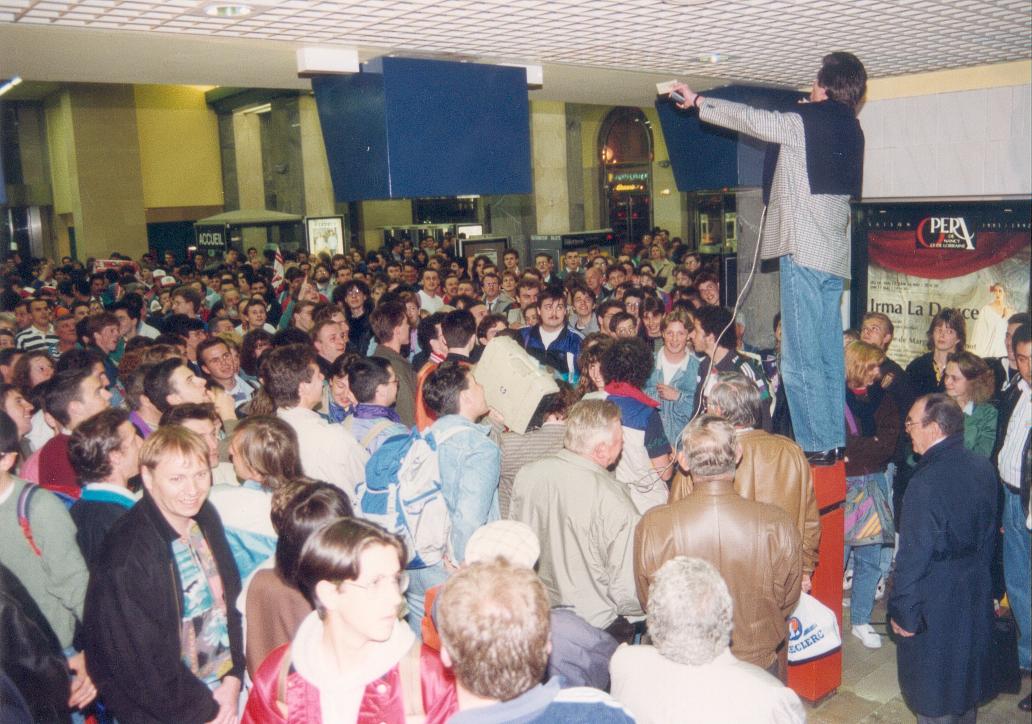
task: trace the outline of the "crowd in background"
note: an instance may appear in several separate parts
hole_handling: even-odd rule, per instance
[[[0,321],[0,567],[4,621],[13,621],[2,647],[4,708],[34,721],[276,721],[525,720],[673,721],[689,706],[704,721],[804,721],[802,704],[786,686],[788,617],[812,584],[821,532],[810,467],[836,460],[810,460],[796,443],[779,371],[780,350],[747,346],[743,319],[722,303],[720,279],[700,255],[658,229],[610,256],[593,247],[552,255],[459,258],[452,239],[393,240],[378,251],[321,257],[253,248],[221,256],[113,258],[100,264],[9,257],[3,264]],[[964,316],[944,308],[928,327],[928,352],[903,368],[888,356],[895,328],[890,317],[873,312],[844,336],[847,498],[868,498],[880,512],[878,536],[847,521],[845,559],[851,634],[872,649],[883,643],[871,614],[891,578],[897,545],[913,559],[906,517],[932,446],[955,435],[988,466],[992,487],[989,538],[984,593],[999,601],[1007,593],[1019,627],[1021,667],[1030,669],[1028,501],[1029,317],[1021,312],[1007,318],[1006,356],[984,359],[966,351]],[[401,512],[371,508],[367,495],[415,439],[432,439],[442,518],[422,517],[442,543],[436,556],[391,525]],[[474,369],[494,339],[509,338],[554,377],[559,390],[540,399],[527,430],[517,434],[489,404]],[[946,665],[967,670],[980,655],[969,650]],[[966,680],[950,684],[969,694],[982,685]]]

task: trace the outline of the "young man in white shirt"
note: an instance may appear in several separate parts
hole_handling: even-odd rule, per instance
[[[365,464],[369,456],[356,440],[342,426],[330,423],[314,410],[322,402],[324,377],[317,364],[315,354],[309,346],[297,344],[272,349],[265,353],[262,371],[262,383],[275,404],[277,416],[293,427],[298,436],[302,467],[306,476],[331,483],[345,491],[357,509],[356,487],[365,477]]]

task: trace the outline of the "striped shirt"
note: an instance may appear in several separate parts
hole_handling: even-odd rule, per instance
[[[26,352],[30,352],[40,350],[45,351],[52,357],[57,357],[57,350],[59,342],[58,338],[54,332],[52,324],[44,333],[34,326],[30,326],[18,333],[15,338],[15,344],[18,349]]]
[[[1032,389],[1029,384],[1019,378],[1017,385],[1020,395],[1010,416],[1006,433],[1002,446],[997,456],[997,463],[1000,476],[1004,483],[1013,488],[1019,489],[1021,485],[1022,457],[1032,421]]]

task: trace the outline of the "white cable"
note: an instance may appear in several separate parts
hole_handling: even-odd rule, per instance
[[[750,271],[745,283],[739,293],[732,309],[732,316],[730,321],[715,339],[719,341],[730,327],[734,326],[740,305],[750,288],[757,269],[762,241],[764,222],[768,206],[764,205],[759,224],[756,246]],[[702,411],[705,404],[705,394],[710,376],[713,372],[715,365],[711,357],[707,373],[702,382],[702,389],[700,393],[700,403],[699,408],[693,415],[689,422],[693,421]],[[677,440],[677,447],[680,447],[680,440]],[[735,349],[729,352],[734,353]]]

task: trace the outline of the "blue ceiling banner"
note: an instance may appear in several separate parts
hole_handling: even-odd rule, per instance
[[[526,75],[524,68],[431,60],[381,57],[364,64],[360,73],[351,75],[318,75],[311,78],[337,202],[436,196],[522,194],[531,192],[530,125]]]
[[[655,102],[678,191],[682,192],[761,186],[766,144],[751,137],[741,136],[735,132],[700,122],[697,112],[680,110],[664,96]],[[703,96],[745,103],[754,107],[770,110],[781,110],[795,105],[805,95],[799,92],[759,87],[735,85],[703,91]]]

